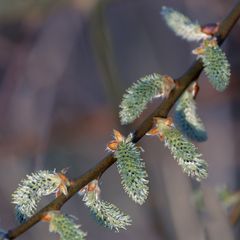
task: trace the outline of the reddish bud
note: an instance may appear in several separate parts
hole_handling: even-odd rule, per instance
[[[44,216],[40,219],[45,222],[50,222],[52,220],[52,216],[51,215],[47,213],[48,214],[44,214]]]
[[[111,141],[107,144],[107,150],[112,151],[113,151],[117,150],[119,142],[115,140]]]
[[[123,141],[124,140],[124,136],[118,131],[114,129],[113,131],[114,133],[114,137],[115,139],[118,143]]]
[[[212,35],[216,34],[219,30],[219,23],[212,23],[208,24],[201,26],[201,31],[206,34],[208,35]]]
[[[159,135],[159,131],[157,127],[154,127],[145,134],[151,136]]]

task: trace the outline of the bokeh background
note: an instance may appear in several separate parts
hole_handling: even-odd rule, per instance
[[[118,106],[124,90],[141,77],[149,73],[158,72],[176,77],[184,73],[194,60],[191,50],[196,46],[176,37],[167,27],[159,14],[162,5],[166,5],[175,8],[203,24],[222,20],[237,1],[225,0],[167,0],[37,0],[0,0],[0,169],[0,228],[9,229],[17,225],[14,214],[14,207],[11,203],[11,194],[26,175],[41,169],[58,170],[69,166],[68,176],[72,178],[80,175],[93,166],[105,156],[106,143],[112,139],[112,128],[118,129],[124,133],[134,130],[144,118],[162,100],[156,100],[137,122],[126,127],[120,126],[118,115]],[[203,73],[199,81],[201,89],[197,99],[199,113],[204,121],[210,138],[205,143],[197,144],[209,164],[209,177],[200,185],[185,176],[170,155],[169,151],[155,138],[143,138],[140,143],[145,150],[143,157],[146,163],[150,181],[150,195],[148,201],[142,206],[135,205],[122,190],[116,166],[112,166],[101,178],[102,198],[115,204],[132,216],[133,224],[128,230],[115,233],[96,224],[79,196],[75,196],[61,210],[77,217],[84,230],[88,232],[88,239],[130,239],[199,240],[240,239],[239,223],[229,221],[229,212],[225,211],[215,189],[224,186],[235,192],[240,188],[240,110],[239,80],[240,74],[240,28],[238,23],[223,46],[232,67],[231,84],[224,93],[218,93],[210,85]],[[47,223],[40,223],[18,238],[23,240],[58,239],[57,235],[49,233]],[[51,197],[43,199],[41,206],[51,201]],[[234,209],[237,215],[240,207]]]

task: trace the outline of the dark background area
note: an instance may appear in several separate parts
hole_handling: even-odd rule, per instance
[[[167,27],[159,13],[162,6],[166,5],[181,11],[194,20],[198,19],[201,24],[221,21],[229,12],[236,1],[224,0],[201,1],[193,0],[101,0],[56,0],[0,0],[0,167],[0,228],[9,229],[17,225],[14,215],[14,207],[11,203],[11,194],[26,175],[41,169],[58,170],[69,166],[68,177],[73,178],[82,174],[105,156],[106,143],[112,139],[112,128],[118,129],[124,133],[134,130],[144,118],[162,100],[156,100],[142,116],[135,123],[125,127],[120,126],[118,115],[120,101],[124,90],[141,77],[150,73],[157,72],[177,78],[185,72],[194,60],[191,50],[198,45],[194,43],[190,44],[174,35]],[[199,240],[240,239],[239,223],[233,226],[229,224],[228,217],[217,197],[216,188],[225,185],[234,191],[240,189],[240,163],[239,159],[240,125],[240,97],[239,92],[240,60],[240,30],[238,22],[223,46],[231,65],[231,84],[225,92],[219,94],[211,86],[203,73],[200,78],[200,91],[197,99],[199,114],[205,122],[209,137],[208,141],[197,145],[209,164],[209,177],[200,186],[185,176],[164,145],[154,138],[143,138],[140,142],[145,150],[143,157],[146,163],[150,181],[150,195],[148,201],[141,207],[132,202],[122,190],[116,166],[112,166],[103,176],[101,180],[102,198],[115,204],[132,217],[133,223],[128,230],[115,233],[96,224],[79,196],[69,200],[62,210],[77,217],[84,230],[88,232],[88,239],[134,239]],[[18,239],[58,239],[57,235],[49,234],[47,223],[39,223]],[[205,208],[201,211],[195,207],[193,189],[203,189]],[[43,199],[41,206],[51,201],[51,197]]]

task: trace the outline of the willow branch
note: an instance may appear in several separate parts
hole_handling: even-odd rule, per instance
[[[53,210],[58,210],[82,188],[94,179],[98,178],[100,176],[117,161],[114,159],[113,154],[109,154],[105,157],[94,167],[78,178],[73,180],[73,185],[68,189],[69,193],[67,196],[61,195],[54,200],[29,219],[27,222],[15,228],[16,229],[9,230],[8,235],[8,239],[14,239],[21,235],[40,221],[44,213]],[[199,60],[194,62],[190,68],[180,77],[176,79],[178,82],[177,86],[170,94],[168,98],[161,103],[151,115],[147,117],[134,133],[133,142],[137,142],[151,129],[153,122],[153,117],[167,117],[170,110],[174,104],[184,91],[192,82],[198,78],[203,68],[202,62]],[[218,34],[217,35],[219,44],[222,44],[238,20],[240,16],[240,3],[239,1],[228,16],[221,22]]]

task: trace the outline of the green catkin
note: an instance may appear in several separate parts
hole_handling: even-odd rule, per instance
[[[129,135],[129,137],[120,142],[117,149],[114,153],[114,156],[117,160],[117,166],[119,173],[121,177],[121,182],[125,191],[131,199],[140,205],[144,203],[148,196],[149,187],[148,186],[148,181],[147,179],[148,175],[145,169],[145,164],[142,159],[140,153],[140,149],[135,144],[131,142],[133,136]]]
[[[153,100],[153,98],[162,96],[163,97],[167,97],[172,89],[173,89],[175,85],[173,79],[167,76],[159,75],[161,74],[153,73],[155,74],[148,75],[142,78],[132,85],[123,96],[122,101],[120,105],[120,109],[121,109],[119,114],[120,118],[122,124],[127,124],[132,122],[139,117],[141,113],[145,110],[147,104]]]
[[[181,13],[171,8],[163,6],[161,12],[161,14],[169,28],[173,30],[177,36],[179,36],[189,41],[198,41],[209,38],[210,36],[206,34],[201,31],[201,27],[197,22],[193,22],[187,17]]]
[[[193,95],[190,91],[186,90],[177,103],[175,110],[174,117],[174,121],[178,129],[180,129],[183,134],[188,138],[194,141],[199,141],[197,142],[206,141],[207,139],[207,133],[204,126],[203,122],[197,114],[196,107],[196,102],[194,98],[193,99]]]
[[[16,216],[17,220],[21,223],[26,221],[30,217],[35,214],[37,208],[37,204],[38,204],[42,197],[56,192],[58,188],[61,183],[61,179],[55,171],[48,171],[42,170],[27,176],[27,178],[23,180],[17,189],[12,195],[12,201],[16,206],[15,208],[16,212]]]
[[[199,58],[201,58],[203,62],[204,67],[204,71],[208,78],[211,84],[216,90],[221,92],[225,90],[229,84],[230,80],[230,65],[227,59],[225,54],[217,44],[216,41],[214,42],[210,40],[205,40],[202,45],[203,50],[202,54],[199,54]]]
[[[103,226],[112,230],[113,229],[119,233],[119,229],[126,229],[126,226],[131,225],[131,221],[130,217],[122,212],[121,211],[121,210],[111,203],[105,201],[99,200],[93,203],[89,206],[92,216],[94,217],[98,224],[102,225]]]
[[[72,217],[62,214],[58,211],[52,211],[48,213],[48,215],[51,219],[49,225],[49,231],[52,232],[58,233],[60,236],[60,240],[84,240],[86,236],[86,233],[84,232],[79,228],[80,226],[75,224],[74,221],[73,217]]]
[[[201,181],[201,180],[206,178],[208,173],[207,169],[208,167],[207,162],[202,159],[201,158],[201,154],[197,152],[197,148],[182,135],[179,130],[176,129],[173,125],[169,125],[165,123],[166,119],[158,118],[156,122],[156,126],[159,131],[163,137],[164,139],[165,144],[169,149],[174,158],[182,168],[185,173],[187,173],[188,176],[195,177],[197,181]]]
[[[132,220],[131,220],[130,216],[124,213],[117,207],[111,203],[104,201],[100,200],[99,195],[100,197],[100,191],[97,180],[93,180],[92,182],[96,185],[96,188],[92,191],[88,191],[87,188],[83,190],[84,195],[83,200],[84,201],[86,206],[90,209],[91,215],[93,216],[97,223],[105,227],[118,232],[121,229],[126,229],[127,225],[131,225]]]

